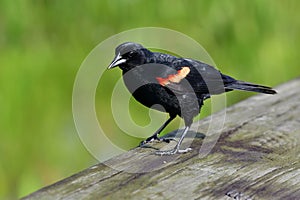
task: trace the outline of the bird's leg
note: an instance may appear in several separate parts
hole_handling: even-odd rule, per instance
[[[163,151],[157,151],[156,154],[159,155],[173,155],[177,153],[185,153],[192,150],[191,148],[187,148],[183,150],[180,149],[180,146],[182,142],[190,127],[191,126],[186,126],[180,139],[174,148],[175,149]]]
[[[170,142],[170,139],[166,139],[164,138],[162,139],[157,136],[162,132],[162,130],[176,117],[174,116],[170,116],[170,117],[156,132],[151,136],[145,140],[140,143],[140,147],[144,147],[145,144],[151,142],[155,140],[159,141]]]

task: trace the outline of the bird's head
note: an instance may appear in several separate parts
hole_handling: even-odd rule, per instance
[[[115,57],[111,63],[108,67],[108,69],[110,69],[118,66],[122,69],[127,69],[127,70],[146,63],[146,54],[152,53],[151,52],[139,44],[131,42],[127,42],[119,45],[115,50]]]

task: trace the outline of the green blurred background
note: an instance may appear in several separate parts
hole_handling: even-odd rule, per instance
[[[112,35],[135,27],[155,26],[173,29],[188,35],[198,41],[209,52],[221,71],[243,80],[274,86],[299,76],[300,24],[300,1],[248,0],[233,1],[229,0],[193,1],[143,1],[139,0],[103,1],[38,0],[0,0],[0,129],[1,133],[0,152],[0,199],[13,199],[23,196],[92,165],[98,163],[81,144],[74,125],[72,115],[72,88],[76,73],[82,61],[97,44]],[[235,92],[228,95],[228,106],[252,95],[251,93]],[[112,84],[119,78],[120,73],[116,70],[108,75],[104,82],[108,91],[113,88]],[[104,123],[109,131],[119,131],[110,116]],[[141,116],[148,111],[139,113],[134,111],[141,106],[134,101],[131,106],[133,115]],[[97,101],[99,107],[110,107],[108,95],[106,101]],[[138,145],[139,139],[125,142],[128,148]],[[207,108],[201,116],[205,116],[210,113]],[[109,63],[98,63],[104,67]],[[173,130],[171,125],[166,131]]]

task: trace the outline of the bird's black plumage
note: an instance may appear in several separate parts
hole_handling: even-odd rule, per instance
[[[121,68],[125,85],[132,94],[135,99],[147,107],[151,107],[157,104],[162,106],[153,108],[169,113],[170,117],[163,125],[160,129],[156,131],[153,135],[141,143],[142,145],[153,140],[159,140],[158,135],[177,115],[184,119],[186,127],[180,139],[175,148],[169,151],[161,151],[157,154],[166,155],[177,153],[186,152],[191,149],[180,150],[180,145],[184,137],[192,123],[194,117],[199,113],[204,100],[214,95],[234,90],[240,90],[257,92],[275,95],[276,91],[269,87],[245,82],[237,80],[227,75],[222,74],[219,70],[205,63],[193,59],[181,58],[166,54],[156,52],[152,52],[141,45],[129,41],[118,46],[115,51],[116,56],[108,68],[109,69],[118,66]]]

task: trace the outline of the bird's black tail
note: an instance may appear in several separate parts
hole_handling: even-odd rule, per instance
[[[276,94],[277,92],[270,87],[254,84],[241,81],[234,81],[236,82],[232,82],[226,85],[225,84],[225,89],[230,90],[239,90],[250,91],[262,93],[269,94]]]

